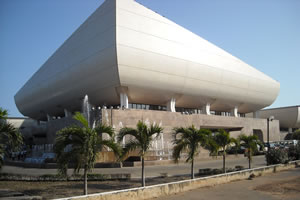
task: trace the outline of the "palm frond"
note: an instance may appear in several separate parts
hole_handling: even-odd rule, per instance
[[[210,137],[207,142],[204,146],[204,148],[208,150],[212,156],[218,156],[218,152],[220,148],[220,147],[216,142],[214,138],[215,137]]]
[[[163,128],[156,124],[156,125],[151,124],[150,128],[147,130],[149,136],[151,136],[155,134],[156,134],[156,138],[159,137],[163,130]]]
[[[119,131],[118,137],[118,141],[121,142],[126,135],[132,136],[139,141],[141,141],[141,137],[139,135],[137,130],[132,128],[125,127],[123,128]]]
[[[178,162],[181,157],[181,153],[187,148],[188,144],[186,141],[182,140],[178,140],[175,142],[176,144],[173,149],[173,153],[172,156],[175,162],[175,163],[179,163]]]
[[[147,125],[141,121],[138,121],[137,126],[136,124],[137,131],[142,133],[143,132],[147,132]]]
[[[141,144],[139,142],[131,140],[132,141],[130,141],[126,144],[124,149],[123,150],[121,157],[123,158],[130,152],[135,150],[139,148],[141,148]],[[142,157],[141,153],[140,151],[140,154]]]
[[[89,128],[89,123],[87,119],[79,112],[76,112],[73,118],[80,122],[85,128]]]
[[[95,129],[95,131],[99,134],[97,135],[102,135],[104,133],[108,134],[112,139],[114,136],[114,129],[110,126],[105,125],[107,124],[102,124],[98,125]]]
[[[120,146],[121,145],[119,145],[112,140],[102,140],[101,142],[101,146],[105,146],[111,149],[117,157],[118,161],[120,161],[122,156],[122,150]]]
[[[2,119],[6,119],[8,115],[8,111],[7,110],[2,108],[1,106],[0,109],[0,121]]]
[[[5,145],[5,154],[6,154],[12,151],[18,151],[23,143],[23,138],[21,134],[18,129],[15,128],[12,124],[5,122],[1,121],[0,124],[0,143]]]
[[[253,135],[247,136],[244,134],[243,134],[239,136],[240,145],[246,148],[249,152],[249,156],[248,157],[250,161],[252,159],[252,155],[256,150],[257,152],[257,145],[262,145],[262,144],[256,135]]]
[[[189,127],[185,128],[182,127],[178,128],[174,128],[174,132],[173,134],[174,138],[173,143],[174,144],[173,151],[173,158],[176,163],[180,157],[180,153],[183,151],[187,150],[188,152],[188,156],[186,162],[193,160],[194,160],[194,156],[197,155],[200,146],[204,146],[208,143],[208,138],[211,133],[209,130],[200,129],[200,130],[196,129],[193,125]]]

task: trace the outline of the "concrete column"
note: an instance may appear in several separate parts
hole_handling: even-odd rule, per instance
[[[176,104],[176,100],[177,99],[173,98],[167,103],[166,107],[167,105],[167,111],[174,112],[176,112],[175,106]]]
[[[231,111],[231,116],[238,117],[238,108],[236,105]]]
[[[73,116],[72,115],[72,113],[66,109],[64,109],[64,113],[65,117]]]
[[[259,111],[255,111],[254,113],[253,111],[253,118],[260,118],[260,112]]]
[[[54,119],[53,118],[51,115],[47,114],[47,120],[48,122]]]
[[[120,93],[120,104],[121,108],[129,109],[128,108],[128,97],[126,93]]]
[[[202,113],[207,115],[211,115],[210,110],[210,103],[208,103],[202,107]]]
[[[293,128],[288,128],[288,133],[293,133]]]

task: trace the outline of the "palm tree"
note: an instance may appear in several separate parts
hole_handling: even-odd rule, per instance
[[[145,173],[144,160],[146,152],[148,151],[150,147],[152,142],[154,139],[159,137],[163,130],[160,126],[152,124],[151,124],[149,128],[144,122],[140,121],[136,124],[136,129],[132,128],[125,127],[120,130],[118,137],[118,141],[121,142],[126,135],[135,137],[134,138],[134,139],[129,141],[125,146],[123,150],[123,155],[125,156],[129,152],[137,149],[141,150],[139,152],[142,162],[142,185],[144,188],[145,184]]]
[[[194,158],[197,153],[198,153],[200,146],[205,147],[208,141],[208,137],[211,133],[211,131],[206,129],[197,129],[193,126],[191,126],[187,128],[179,127],[181,128],[175,128],[174,131],[174,139],[173,144],[174,142],[173,153],[173,157],[175,162],[177,163],[180,158],[180,154],[184,151],[188,151],[188,157],[186,161],[187,162],[191,161],[191,179],[194,179]]]
[[[0,168],[2,167],[4,156],[7,155],[13,151],[18,151],[23,143],[23,138],[21,134],[18,129],[17,129],[11,124],[5,121],[5,118],[6,120],[8,114],[7,110],[4,109],[0,107]]]
[[[86,119],[81,113],[77,112],[73,118],[80,122],[81,126],[75,125],[61,129],[57,134],[55,146],[55,151],[57,158],[58,167],[58,172],[62,175],[67,175],[68,164],[71,163],[74,165],[74,173],[77,174],[82,168],[84,171],[84,195],[87,195],[87,174],[94,166],[98,152],[100,152],[103,147],[107,147],[113,150],[113,151],[117,156],[120,152],[120,148],[114,141],[114,132],[112,127],[101,124],[94,128],[90,128]],[[104,140],[102,137],[105,132],[111,139]]]
[[[253,153],[258,150],[258,145],[262,146],[262,144],[261,142],[256,135],[253,135],[247,136],[243,134],[239,136],[240,144],[240,145],[244,147],[246,152],[245,152],[247,156],[249,163],[249,169],[251,169],[251,165]]]
[[[8,115],[8,111],[7,110],[2,108],[1,106],[0,108],[0,120],[6,119]]]
[[[218,155],[219,149],[220,148],[218,144],[217,144],[215,139],[213,135],[211,134],[213,133],[209,133],[207,138],[207,142],[204,147],[206,149],[210,152],[210,156],[215,157],[219,156]]]
[[[221,148],[223,151],[223,155],[222,153],[223,159],[223,172],[226,173],[226,152],[228,148],[233,143],[235,143],[235,139],[230,137],[230,133],[225,131],[224,129],[219,129],[217,133],[215,134],[213,138],[215,141],[218,147],[218,152]]]

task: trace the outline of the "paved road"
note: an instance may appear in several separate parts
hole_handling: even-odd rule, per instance
[[[146,177],[154,177],[159,176],[163,173],[167,173],[170,176],[186,174],[190,174],[190,163],[181,163],[179,164],[162,165],[150,166],[146,166]],[[55,169],[44,169],[26,168],[7,166],[3,166],[2,172],[5,173],[23,174],[32,175],[54,174],[58,171]],[[130,173],[132,178],[140,178],[141,174],[141,167],[125,167],[121,168],[94,168],[93,173],[107,174]],[[222,168],[222,159],[217,160],[213,160],[197,161],[195,164],[195,173],[201,168]],[[226,163],[227,167],[233,168],[237,165],[241,165],[247,168],[248,166],[248,160],[244,157],[238,156],[240,157],[234,157],[227,159]],[[264,156],[254,156],[252,166],[254,167],[265,166],[266,164]],[[72,173],[71,169],[68,173]]]
[[[254,200],[279,200],[277,199],[286,200],[300,200],[300,168],[296,168],[291,170],[285,171],[279,173],[267,175],[262,177],[256,177],[252,180],[245,180],[228,183],[219,185],[212,187],[201,188],[187,192],[168,196],[168,197],[155,198],[155,200],[181,200],[185,199],[192,200],[205,200],[209,199],[216,200]]]

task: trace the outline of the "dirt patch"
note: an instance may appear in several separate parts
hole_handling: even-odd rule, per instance
[[[41,196],[45,199],[61,198],[82,195],[83,193],[83,181],[66,181],[44,182],[34,181],[36,182],[22,181],[0,181],[0,189],[7,189],[18,192],[22,193],[29,196]],[[88,193],[90,194],[118,190],[138,187],[142,186],[139,179],[134,180],[124,181],[88,181]],[[184,180],[191,178],[189,176],[185,177],[174,177],[156,178],[146,179],[146,185],[153,185],[170,182]]]
[[[298,176],[298,177],[287,180],[281,181],[276,181],[269,184],[260,185],[254,188],[254,190],[255,190],[268,193],[274,196],[294,197],[295,196],[300,194],[300,176]]]

